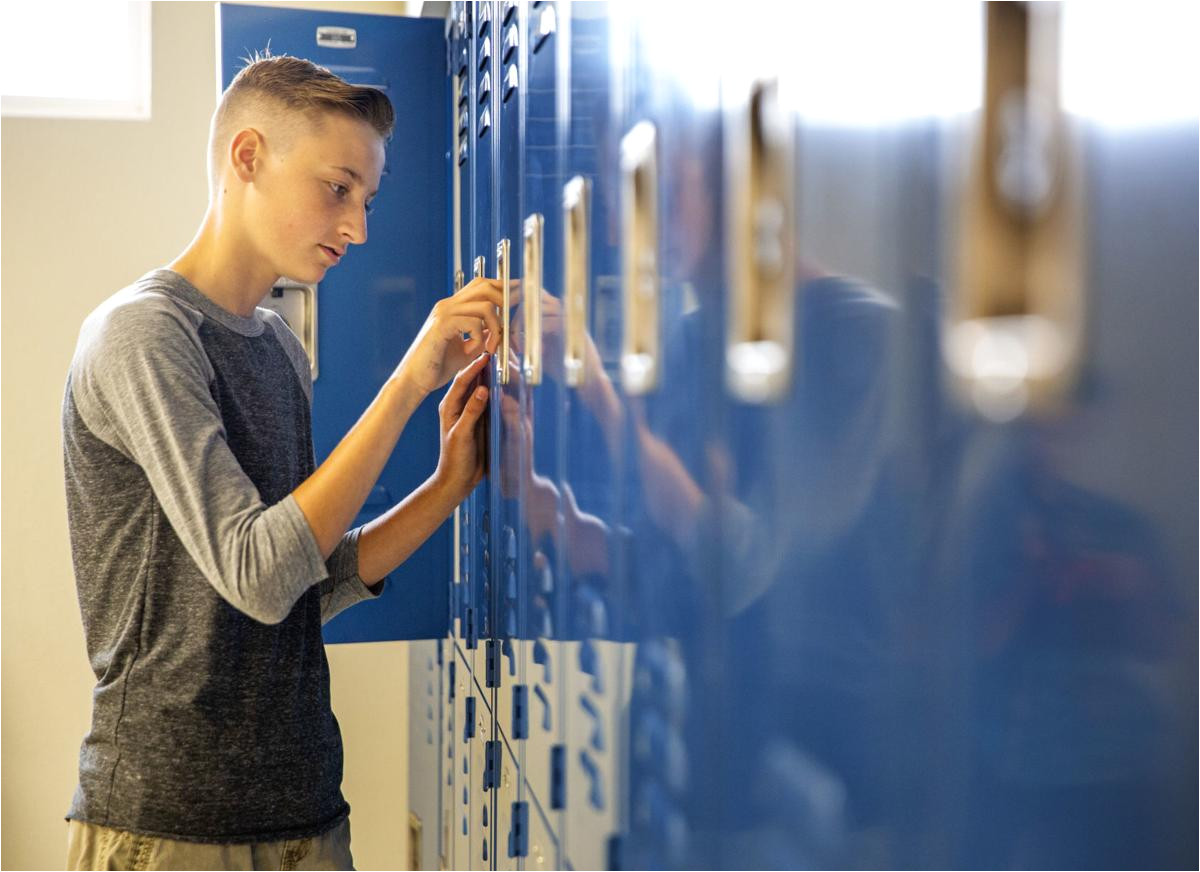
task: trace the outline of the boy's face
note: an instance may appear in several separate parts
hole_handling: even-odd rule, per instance
[[[367,123],[337,114],[326,114],[322,129],[299,134],[290,150],[268,149],[261,173],[257,174],[247,202],[245,231],[253,238],[257,251],[278,275],[306,282],[319,282],[352,244],[364,244],[367,238],[366,208],[378,189],[385,159],[383,139]]]

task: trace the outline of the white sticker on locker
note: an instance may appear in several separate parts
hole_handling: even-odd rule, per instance
[[[333,26],[322,26],[317,28],[316,39],[318,45],[324,47],[347,49],[356,48],[357,40],[356,30],[352,28]]]

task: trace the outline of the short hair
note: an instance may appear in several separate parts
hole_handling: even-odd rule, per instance
[[[210,196],[216,193],[223,153],[234,134],[252,119],[265,115],[274,118],[285,132],[285,149],[302,132],[321,129],[323,114],[336,113],[368,123],[386,142],[392,134],[395,117],[390,99],[377,88],[353,85],[328,70],[305,59],[284,55],[272,56],[269,49],[255,54],[237,74],[222,95],[211,121],[208,157]]]

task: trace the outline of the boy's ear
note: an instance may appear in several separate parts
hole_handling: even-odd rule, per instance
[[[243,182],[251,181],[262,160],[264,152],[264,141],[261,133],[253,128],[244,128],[235,134],[231,140],[228,153],[231,164],[235,172]]]

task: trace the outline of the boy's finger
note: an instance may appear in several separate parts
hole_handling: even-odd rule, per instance
[[[458,419],[450,429],[451,436],[462,427],[472,431],[487,405],[488,390],[487,386],[479,385],[469,396]]]
[[[456,418],[460,415],[474,379],[483,369],[489,357],[488,353],[484,352],[457,374],[445,396],[443,403],[444,410],[451,414],[452,418]]]

